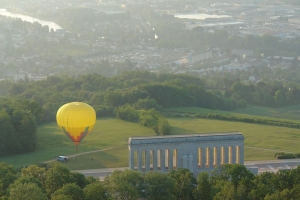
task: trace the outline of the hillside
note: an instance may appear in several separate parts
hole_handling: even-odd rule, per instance
[[[45,162],[51,160],[60,155],[71,156],[70,162],[66,163],[71,169],[104,168],[109,167],[126,167],[128,163],[127,141],[130,136],[145,136],[156,135],[152,129],[143,127],[137,124],[111,118],[98,119],[95,127],[91,133],[81,143],[78,151],[75,151],[74,146],[70,140],[61,132],[55,123],[51,123],[39,126],[38,130],[37,147],[36,151],[32,153],[3,157],[0,158],[0,162],[6,162],[17,167],[25,166],[31,164]],[[290,152],[298,152],[298,147],[300,144],[300,129],[261,125],[237,122],[231,122],[216,120],[187,118],[171,119],[170,117],[169,121],[172,127],[172,134],[191,134],[215,132],[223,132],[238,131],[242,132],[245,137],[245,160],[255,160],[274,159],[274,154],[281,151]],[[73,155],[79,154],[85,152],[110,148],[114,148],[119,147],[115,149],[87,154],[78,155],[74,161]]]

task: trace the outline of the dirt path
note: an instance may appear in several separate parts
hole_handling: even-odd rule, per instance
[[[127,147],[127,144],[126,146],[116,147],[104,149],[90,151],[76,154],[70,155],[66,157],[71,157],[84,155],[98,152],[105,151],[113,149],[124,148],[122,147]],[[46,161],[43,163],[49,163],[57,160],[54,159],[52,160]]]
[[[124,148],[122,147],[127,147],[127,144],[126,146],[116,147],[104,149],[96,150],[80,153],[67,156],[67,157],[71,157],[84,155],[93,153],[105,151],[113,149]],[[243,148],[254,149],[263,150],[277,152],[293,153],[295,152],[293,152],[278,150],[269,149],[254,147],[250,147],[246,146]],[[46,161],[43,163],[49,163],[57,160],[54,159],[52,160]]]

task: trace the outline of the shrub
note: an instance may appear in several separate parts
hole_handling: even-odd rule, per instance
[[[276,153],[275,156],[277,159],[291,159],[296,158],[296,155],[292,154],[293,153],[289,153],[279,152],[281,153]]]
[[[138,122],[139,118],[139,111],[135,109],[135,108],[128,104],[126,104],[117,108],[116,113],[117,118],[128,121],[134,122]]]

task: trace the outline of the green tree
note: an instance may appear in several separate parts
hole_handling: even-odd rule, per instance
[[[23,115],[21,122],[20,120],[20,125],[19,129],[20,133],[19,136],[20,144],[22,145],[23,151],[27,152],[31,152],[35,150],[36,146],[36,124],[32,117],[29,115]]]
[[[96,181],[86,186],[83,190],[84,196],[84,200],[107,200],[108,198],[107,192],[108,192],[105,186],[102,182],[98,181]]]
[[[92,176],[89,176],[85,178],[85,184],[86,186],[90,184],[98,181],[99,179],[96,178]]]
[[[54,192],[51,196],[51,199],[56,198],[56,196],[64,195],[71,198],[73,200],[79,200],[83,199],[83,191],[79,186],[74,183],[66,183],[68,184],[64,184],[63,187]]]
[[[15,138],[16,140],[15,131],[11,121],[11,118],[5,110],[0,110],[0,128],[1,126],[0,133],[0,155],[6,155],[10,153],[11,153],[10,149],[16,147],[16,145],[19,143],[13,141]]]
[[[220,191],[215,195],[214,200],[234,200],[238,199],[236,197],[236,193],[233,185],[228,181],[222,181],[221,180],[222,184],[220,188]]]
[[[56,162],[57,163],[52,164],[46,173],[45,185],[46,191],[49,196],[56,191],[64,186],[65,184],[70,183],[74,183],[75,181],[70,171],[67,167],[60,163]]]
[[[25,184],[20,183],[18,184],[14,184],[10,189],[10,191],[9,200],[46,200],[48,199],[45,193],[44,194],[42,190],[40,187],[33,183],[23,183]]]
[[[172,170],[168,172],[168,176],[176,181],[176,189],[174,190],[174,194],[177,198],[178,200],[182,199],[183,200],[190,200],[195,199],[194,194],[194,190],[196,186],[196,180],[193,174],[187,169],[183,168],[180,168],[176,170]]]
[[[275,100],[277,105],[284,105],[285,103],[285,99],[284,94],[281,90],[277,90],[275,93]]]
[[[76,172],[71,172],[71,174],[73,177],[76,184],[77,185],[82,189],[86,186],[86,179],[84,175],[80,173]]]
[[[119,170],[115,170],[111,175],[106,177],[104,183],[108,188],[109,194],[110,194],[110,198],[118,200],[128,199],[132,200],[137,199],[142,196],[143,186],[143,177],[141,173],[136,171],[128,170],[121,171]]]
[[[44,183],[46,176],[46,169],[42,167],[40,167],[36,165],[30,165],[25,168],[22,168],[21,171],[21,176],[26,176],[33,177],[37,179],[42,183]]]
[[[272,194],[277,186],[276,187],[277,183],[275,180],[275,178],[276,174],[269,172],[265,172],[255,177],[253,181],[254,186],[249,195],[250,198],[259,200],[263,200],[266,196],[268,194]]]
[[[134,122],[138,122],[139,118],[139,111],[137,110],[132,106],[128,104],[126,104],[117,108],[116,113],[117,118],[122,119],[128,121]]]
[[[147,110],[154,109],[160,111],[162,111],[162,107],[159,105],[155,99],[151,99],[148,97],[144,99],[139,99],[134,105],[134,107],[140,110]]]
[[[12,184],[17,178],[17,173],[13,166],[11,165],[5,164],[7,163],[0,162],[0,197],[4,195],[10,184]]]
[[[202,172],[198,174],[197,178],[197,182],[196,195],[197,199],[201,199],[210,200],[212,199],[212,186],[209,180],[209,174],[206,172]]]
[[[244,165],[236,164],[224,164],[226,165],[222,165],[217,168],[212,172],[212,176],[210,178],[212,182],[212,184],[217,185],[218,182],[223,181],[229,181],[230,179],[230,184],[234,185],[233,186],[234,191],[235,195],[239,186],[241,192],[245,185],[246,190],[243,194],[247,196],[253,188],[253,184],[254,174],[249,171]],[[230,188],[232,187],[227,186]]]
[[[123,105],[124,103],[123,99],[122,98],[122,93],[120,92],[112,91],[114,92],[109,92],[104,95],[104,100],[105,104],[113,106],[113,107]]]
[[[151,171],[146,174],[144,178],[145,184],[147,186],[145,190],[146,196],[147,199],[152,200],[175,200],[176,198],[175,194],[177,193],[175,192],[176,186],[176,181],[168,176],[167,174]]]
[[[153,109],[149,109],[151,110],[142,110],[139,115],[139,123],[140,125],[148,127],[154,129],[157,133],[158,129],[158,121],[161,116],[159,112]]]
[[[161,116],[158,120],[157,131],[159,134],[160,135],[170,135],[171,133],[171,127],[168,121],[166,121],[168,120],[162,117]]]
[[[16,187],[21,184],[22,185],[26,184],[33,183],[37,186],[42,189],[42,190],[44,193],[43,186],[42,182],[35,178],[36,177],[30,176],[22,176],[20,177],[14,181],[14,183],[9,186],[10,189]]]
[[[292,191],[286,188],[287,189],[285,189],[281,191],[277,190],[272,194],[267,194],[267,196],[263,199],[266,200],[294,200]],[[300,197],[298,196],[297,196],[296,199]]]
[[[56,194],[51,196],[51,200],[72,200],[74,199],[70,196],[64,194],[58,193]]]

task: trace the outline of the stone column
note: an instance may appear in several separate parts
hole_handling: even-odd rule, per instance
[[[202,147],[201,150],[201,167],[202,169],[206,168],[206,148]]]
[[[236,164],[236,146],[232,146],[232,163],[230,164]]]
[[[188,168],[187,163],[187,156],[185,153],[182,158],[183,166],[183,168]]]
[[[173,149],[168,149],[168,156],[169,160],[168,167],[169,170],[173,169]]]
[[[245,145],[241,144],[239,149],[240,153],[239,151],[240,157],[240,163],[238,164],[244,165],[244,146]]]
[[[162,150],[161,151],[161,170],[163,171],[167,170],[165,168],[165,149],[164,149]]]
[[[216,166],[222,165],[221,164],[221,148],[223,147],[219,146],[217,147],[217,151],[216,155],[217,153]]]
[[[193,168],[193,155],[191,154],[189,154],[188,159],[189,169],[191,173],[194,173]]]
[[[160,150],[158,150],[158,154],[157,155],[158,160],[157,163],[158,161],[158,166],[160,169],[161,171],[161,161],[162,163],[161,158],[162,151]]]
[[[146,150],[145,153],[145,170],[147,173],[150,169],[150,155],[149,150]]]
[[[153,150],[153,170],[157,170],[157,150]]]
[[[173,165],[176,170],[178,167],[178,160],[177,149],[174,149],[173,160]]]
[[[213,164],[214,162],[214,147],[209,147],[209,168],[214,168]]]
[[[228,164],[229,162],[229,146],[224,146],[224,164]]]
[[[142,152],[144,151],[137,151],[138,155],[138,171],[142,171]]]
[[[130,149],[128,153],[129,159],[129,169],[134,170],[134,151]]]

